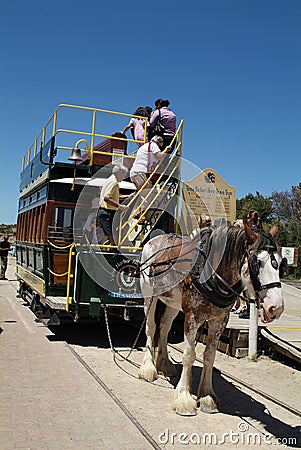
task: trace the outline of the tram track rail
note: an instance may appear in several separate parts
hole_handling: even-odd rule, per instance
[[[150,434],[139,421],[139,414],[137,417],[135,412],[132,413],[122,401],[118,394],[114,393],[114,388],[107,382],[103,381],[100,372],[96,373],[93,369],[86,360],[85,355],[79,355],[72,345],[66,343],[67,347],[75,357],[89,373],[98,384],[117,405],[148,442],[152,448],[161,450],[161,448]],[[293,415],[301,418],[301,411],[300,411],[277,398],[260,390],[249,383],[239,379],[235,376],[228,372],[215,367],[215,371],[220,375],[234,382],[238,385],[269,401],[272,404],[279,407]],[[249,429],[254,429],[254,433],[264,436],[268,435],[265,431],[258,428],[256,423],[243,415],[239,415],[242,421],[246,423]],[[120,354],[120,347],[116,347],[112,346],[110,349],[115,364],[120,368],[127,372],[124,368],[118,366],[117,362],[114,360],[117,359],[119,354],[125,363],[136,365],[131,359],[125,358]],[[174,344],[168,344],[169,349],[182,355],[183,353],[182,349]],[[196,359],[197,363],[203,364],[201,358],[197,357]],[[159,378],[166,379],[163,375],[159,375]],[[140,348],[133,351],[141,352]],[[271,407],[267,407],[269,411]]]
[[[144,437],[152,448],[160,450],[161,448],[147,431],[136,418],[101,378],[77,352],[66,340],[65,343],[68,349],[93,378],[98,384],[117,405],[131,422]],[[247,382],[240,379],[228,372],[219,368],[215,365],[214,370],[220,375],[230,380],[259,396],[280,407],[297,417],[301,417],[301,411],[273,396],[267,393]],[[168,347],[180,354],[183,355],[183,350],[174,344],[168,344]],[[197,356],[196,361],[202,365],[202,359]],[[126,362],[131,363],[131,359],[123,358]],[[137,330],[139,328],[132,324],[128,324]],[[14,284],[10,283],[15,290],[17,289]],[[133,351],[137,351],[136,347]],[[115,351],[114,346],[112,351]],[[136,365],[138,364],[134,363],[132,364]],[[247,420],[244,417],[243,420]]]
[[[225,371],[214,366],[214,370],[219,374],[233,381],[239,385],[244,387],[265,399],[295,415],[301,418],[301,411],[291,406],[269,394],[268,394],[263,391],[244,381]],[[183,356],[183,350],[178,347],[174,344],[167,343],[168,347],[171,348],[179,353]],[[202,365],[203,365],[202,359],[196,356],[196,361]]]
[[[94,371],[84,360],[72,347],[72,346],[66,343],[68,349],[80,363],[89,373],[110,398],[115,402],[125,415],[132,423],[144,437],[155,450],[161,450],[161,448],[150,435],[146,430],[117,397],[107,385]]]
[[[219,374],[233,381],[239,385],[244,387],[265,399],[295,415],[301,418],[301,411],[291,406],[269,394],[268,394],[263,391],[240,379],[229,373],[214,366],[214,370]],[[166,345],[179,353],[183,356],[183,350],[178,347],[174,344],[169,343]],[[196,361],[202,365],[203,365],[202,359],[196,356]]]
[[[301,411],[273,396],[265,392],[249,383],[238,378],[234,375],[226,371],[214,366],[214,370],[220,375],[232,381],[257,395],[282,408],[292,414],[298,417],[301,417]],[[147,432],[124,406],[99,377],[89,366],[76,352],[73,348],[69,346],[71,351],[95,379],[116,402],[137,427],[142,434],[146,433],[145,437],[147,440],[149,435]],[[107,331],[114,362],[120,369],[120,367],[116,361],[116,355],[120,355],[121,359],[126,362],[135,366],[138,367],[137,363],[134,363],[129,357],[134,349],[134,348],[137,343],[137,337],[126,358],[114,347],[111,336],[108,321],[106,321]],[[169,348],[183,355],[183,350],[174,344],[168,344]],[[132,327],[138,331],[138,336],[141,332],[141,328],[137,327],[137,325],[129,324]],[[159,448],[153,439],[151,438],[150,444],[156,446],[153,448]],[[201,357],[196,357],[196,361],[200,364],[203,365]]]
[[[261,390],[242,380],[229,373],[214,366],[214,370],[219,374],[231,380],[240,385],[257,394],[276,405],[281,407],[291,413],[301,418],[301,411],[287,404],[271,395],[266,393]],[[183,351],[177,347],[173,344],[168,344],[168,348],[169,347],[183,355]],[[202,359],[196,356],[196,361],[202,364]]]

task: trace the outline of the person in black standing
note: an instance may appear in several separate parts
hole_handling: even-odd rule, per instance
[[[6,279],[5,275],[7,269],[8,253],[11,249],[11,246],[9,242],[8,241],[8,236],[4,236],[3,241],[0,242],[0,280],[7,280],[7,277]]]

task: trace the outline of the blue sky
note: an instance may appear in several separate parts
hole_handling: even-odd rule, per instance
[[[266,197],[274,191],[285,191],[301,182],[301,2],[297,0],[237,0],[135,1],[66,0],[46,2],[32,0],[11,0],[1,3],[0,47],[1,51],[0,90],[0,120],[2,157],[0,166],[1,194],[0,223],[14,223],[16,219],[19,177],[22,157],[60,102],[132,113],[140,105],[152,105],[157,98],[168,98],[178,119],[184,119],[184,157],[202,169],[213,168],[231,185],[237,186],[237,199],[258,191]]]

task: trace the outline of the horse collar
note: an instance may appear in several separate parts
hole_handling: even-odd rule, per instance
[[[199,293],[205,297],[212,304],[220,308],[225,308],[233,304],[238,295],[242,292],[243,288],[241,279],[232,286],[231,286],[210,267],[210,270],[213,272],[206,281],[200,281],[202,272],[205,270],[206,263],[210,264],[208,258],[212,244],[212,228],[202,230],[201,235],[201,239],[196,251],[198,252],[195,264],[190,273],[192,283]]]

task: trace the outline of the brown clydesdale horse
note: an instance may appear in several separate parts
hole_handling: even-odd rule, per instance
[[[209,413],[216,412],[218,401],[212,387],[212,373],[216,350],[219,339],[228,321],[231,308],[238,295],[244,291],[249,299],[259,300],[262,321],[269,322],[280,316],[283,310],[283,303],[279,278],[279,270],[281,259],[274,239],[278,231],[278,227],[273,227],[269,233],[259,230],[255,232],[246,224],[241,228],[230,226],[221,226],[214,229],[210,228],[203,229],[194,238],[186,238],[175,235],[161,235],[150,240],[144,247],[141,258],[141,269],[140,282],[145,301],[146,329],[146,352],[137,376],[148,381],[156,380],[158,371],[168,376],[176,375],[175,368],[167,355],[167,338],[172,322],[181,309],[184,313],[184,340],[183,369],[175,391],[174,410],[180,415],[194,415],[199,404],[201,410]],[[191,396],[190,391],[191,369],[196,357],[195,342],[197,330],[206,320],[208,324],[208,338],[203,357],[203,369],[196,399]],[[156,304],[159,299],[167,305],[160,321],[157,356],[155,363],[154,355],[155,315]]]

